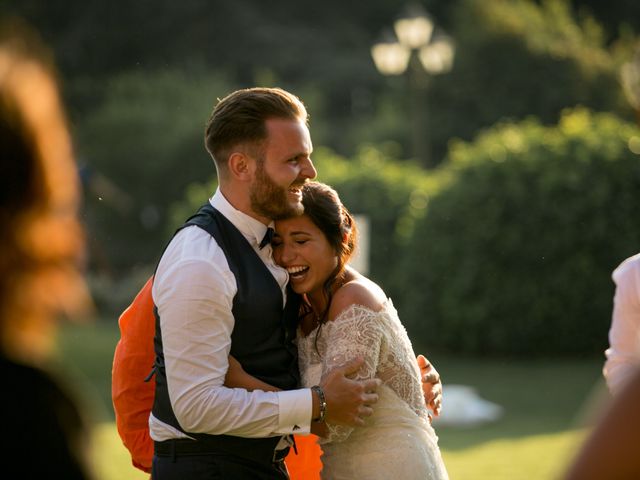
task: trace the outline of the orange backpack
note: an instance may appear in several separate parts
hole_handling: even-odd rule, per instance
[[[151,473],[154,445],[149,432],[148,419],[153,406],[155,393],[155,376],[151,375],[155,359],[154,341],[155,331],[155,320],[152,294],[153,276],[151,276],[128,307],[121,315],[118,322],[121,336],[115,348],[112,370],[112,398],[118,434],[131,456],[133,466],[147,473]],[[321,451],[315,440],[315,435],[296,436],[297,456],[292,450],[285,460],[292,480],[314,480],[320,478],[321,463],[320,459]]]
[[[121,315],[118,321],[121,335],[115,349],[112,372],[112,397],[118,433],[124,445],[131,454],[133,465],[147,473],[151,472],[153,453],[153,442],[150,437],[148,422],[153,405],[155,392],[155,377],[148,378],[155,360],[154,342],[155,328],[155,318],[153,312],[153,301],[151,293],[153,277],[150,277],[130,305]]]

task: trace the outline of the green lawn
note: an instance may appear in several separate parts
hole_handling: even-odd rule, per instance
[[[558,477],[571,459],[587,428],[601,406],[606,394],[600,372],[602,364],[600,358],[580,360],[502,360],[459,358],[449,355],[433,355],[432,360],[441,372],[443,383],[474,385],[483,398],[499,404],[504,408],[504,415],[498,422],[475,428],[438,428],[440,444],[451,478],[457,480],[487,479],[504,480],[554,479]],[[447,408],[445,395],[443,408]]]
[[[466,358],[415,349],[428,355],[441,373],[444,384],[462,384],[474,386],[483,398],[500,404],[506,410],[503,418],[493,424],[472,428],[436,428],[451,480],[522,480],[558,478],[584,436],[585,428],[604,400],[604,389],[600,372],[602,363],[601,358],[544,360],[505,360]],[[64,327],[60,341],[64,373],[73,379],[95,421],[94,464],[98,480],[142,479],[149,477],[131,466],[127,452],[117,437],[110,400],[110,373],[113,350],[118,338],[118,325],[101,322],[90,326]]]

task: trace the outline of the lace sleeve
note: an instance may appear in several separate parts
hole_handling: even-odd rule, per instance
[[[353,378],[360,380],[374,378],[377,370],[383,336],[382,329],[377,313],[365,307],[357,305],[351,305],[340,313],[335,319],[325,325],[325,331],[321,335],[325,336],[326,352],[323,359],[322,371],[323,375],[329,372],[333,369],[358,356],[362,356],[365,360],[363,365]],[[327,424],[329,432],[328,436],[322,439],[321,443],[334,442],[341,442],[347,439],[353,430],[353,427]]]

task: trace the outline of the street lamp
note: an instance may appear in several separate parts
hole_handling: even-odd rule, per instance
[[[410,100],[412,115],[412,139],[413,155],[426,165],[430,165],[426,120],[425,99],[428,76],[447,72],[451,69],[455,52],[453,43],[449,37],[436,27],[431,17],[420,4],[412,3],[406,6],[393,25],[395,33],[388,29],[384,31],[380,41],[372,46],[371,53],[377,70],[384,75],[400,75],[408,72]]]

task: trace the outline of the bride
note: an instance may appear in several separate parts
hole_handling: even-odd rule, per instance
[[[276,222],[276,233],[273,244],[275,261],[289,270],[291,289],[304,296],[307,308],[298,331],[299,363],[304,386],[317,385],[324,373],[356,356],[365,357],[365,364],[358,373],[359,378],[380,378],[384,383],[378,390],[380,398],[371,417],[365,420],[365,426],[357,428],[333,425],[328,425],[320,440],[322,447],[323,478],[336,480],[361,478],[446,479],[447,475],[424,401],[419,371],[410,341],[393,305],[379,286],[345,265],[356,247],[356,225],[333,188],[318,182],[310,182],[303,189],[304,215]]]
[[[361,428],[324,424],[317,431],[322,449],[322,478],[331,480],[356,479],[386,480],[391,478],[440,480],[448,478],[424,399],[419,369],[411,343],[392,303],[378,285],[346,265],[356,246],[356,224],[333,188],[319,182],[308,182],[303,188],[304,215],[277,221],[273,245],[275,261],[289,271],[291,288],[304,298],[304,306],[298,331],[299,365],[304,386],[317,385],[324,374],[348,360],[360,356],[366,361],[355,378],[361,379],[377,377],[383,381],[373,415],[367,418]]]

